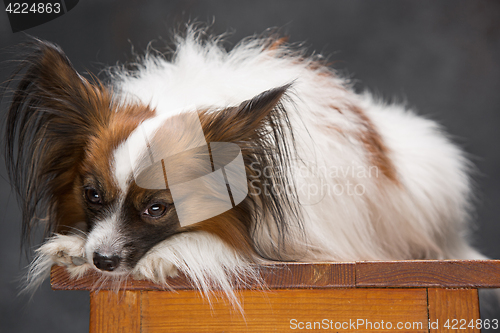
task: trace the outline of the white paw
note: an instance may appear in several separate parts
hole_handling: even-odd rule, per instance
[[[160,284],[166,284],[166,277],[174,277],[178,275],[178,271],[174,264],[165,258],[160,255],[161,253],[157,251],[153,250],[144,256],[136,265],[132,272],[132,276],[136,279],[143,280],[149,280],[155,283]]]
[[[40,247],[37,252],[42,255],[49,256],[56,264],[63,265],[67,267],[76,267],[86,265],[87,261],[84,248],[86,240],[81,237],[73,235],[66,235],[56,234]]]

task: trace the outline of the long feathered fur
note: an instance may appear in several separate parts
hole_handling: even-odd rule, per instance
[[[68,196],[82,206],[82,198],[75,195],[74,180],[90,156],[106,156],[109,176],[120,186],[115,192],[123,196],[131,189],[126,146],[134,128],[148,117],[176,115],[183,112],[197,112],[207,141],[238,143],[246,168],[249,196],[237,207],[219,216],[189,227],[173,230],[169,237],[153,246],[127,274],[169,286],[167,277],[182,271],[205,293],[214,288],[224,290],[235,306],[239,304],[233,291],[240,276],[249,275],[258,281],[256,264],[270,260],[338,260],[484,258],[467,243],[471,192],[468,174],[469,164],[460,149],[451,143],[440,126],[399,105],[386,105],[367,94],[356,95],[346,80],[340,77],[317,56],[309,56],[274,37],[245,39],[230,51],[225,50],[219,37],[207,37],[204,32],[189,28],[184,37],[177,37],[175,50],[170,57],[149,53],[129,69],[120,67],[109,69],[110,85],[92,84],[77,74],[58,47],[42,42],[35,43],[35,53],[20,65],[24,72],[14,93],[10,109],[6,136],[9,171],[23,203],[24,235],[28,235],[38,219],[46,216],[48,235],[57,231],[60,225],[71,225],[85,219],[85,214],[74,204],[71,215],[65,208]],[[40,249],[29,274],[30,284],[35,285],[53,262],[65,265],[75,277],[93,268],[91,255],[104,236],[123,232],[111,210],[101,227],[82,228],[80,234],[55,234]],[[98,134],[115,127],[124,129],[105,155],[92,153],[101,142]],[[123,108],[145,104],[145,116],[136,118],[130,127],[116,127]],[[51,59],[57,64],[50,75],[43,73]]]
[[[111,100],[102,86],[93,84],[76,73],[71,64],[60,48],[53,44],[34,39],[22,47],[28,55],[24,60],[20,60],[17,69],[8,82],[17,84],[16,90],[7,86],[7,91],[13,91],[6,124],[5,141],[6,160],[9,176],[22,204],[22,239],[29,248],[31,233],[41,221],[44,225],[44,237],[50,236],[62,222],[79,217],[58,207],[72,189],[72,184],[78,172],[77,168],[83,157],[85,147],[90,137],[99,127],[105,125],[111,104]]]

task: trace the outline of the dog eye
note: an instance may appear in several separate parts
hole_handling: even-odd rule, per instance
[[[93,204],[102,204],[102,197],[100,193],[96,189],[92,188],[87,188],[85,191],[85,197],[87,201]]]
[[[148,207],[144,212],[143,214],[153,218],[158,218],[162,216],[166,213],[167,209],[167,206],[164,204],[158,203],[156,203],[149,206]]]

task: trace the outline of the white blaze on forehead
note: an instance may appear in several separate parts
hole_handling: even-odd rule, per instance
[[[205,138],[201,127],[195,105],[189,106],[167,112],[162,112],[152,118],[148,119],[139,125],[131,134],[115,151],[113,155],[112,167],[114,172],[114,176],[117,183],[122,192],[126,193],[129,185],[134,175],[138,175],[143,168],[149,165],[144,165],[145,157],[147,158],[151,155],[152,159],[151,164],[159,160],[157,154],[152,155],[150,148],[150,144],[158,130],[167,125],[169,119],[176,115],[181,115],[186,118],[196,118],[196,122],[190,119],[192,124],[199,124],[183,130],[191,136],[196,136],[195,142],[205,142]],[[166,157],[161,155],[160,159]]]
[[[132,165],[130,160],[130,156],[128,148],[123,142],[119,147],[115,150],[112,163],[113,175],[122,193],[126,193],[128,187],[129,181],[132,176]]]
[[[175,115],[162,114],[146,120],[135,129],[124,143],[120,146],[115,155],[115,175],[122,192],[126,193],[129,182],[133,179],[138,187],[153,190],[164,190],[169,188],[181,226],[189,225],[218,215],[238,204],[247,196],[248,188],[243,158],[239,146],[233,143],[207,142],[202,127],[198,113],[191,108],[191,112],[181,112]]]
[[[123,247],[125,244],[125,240],[120,230],[119,209],[111,216],[102,220],[96,221],[95,226],[89,234],[87,240],[85,251],[88,261],[92,263],[94,251],[104,256],[108,256],[110,257],[116,255],[121,256],[123,251]]]

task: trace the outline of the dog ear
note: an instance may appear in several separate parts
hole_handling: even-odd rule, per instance
[[[298,201],[295,187],[293,181],[289,179],[291,172],[291,160],[296,154],[293,134],[285,105],[292,105],[283,101],[288,98],[287,92],[292,84],[268,90],[237,106],[214,112],[206,111],[199,114],[207,142],[229,142],[236,143],[240,147],[245,166],[248,186],[248,196],[236,209],[242,212],[235,223],[243,223],[251,233],[264,233],[269,234],[271,238],[276,240],[272,248],[258,243],[259,237],[252,237],[255,250],[263,257],[286,259],[281,253],[287,253],[287,241],[285,237],[289,234],[288,230],[302,230],[302,217],[300,211],[296,205]]]
[[[38,219],[46,218],[46,235],[53,231],[62,217],[57,215],[58,207],[64,198],[70,196],[74,182],[77,177],[77,168],[82,159],[86,143],[99,127],[105,126],[109,118],[111,103],[110,94],[97,82],[93,84],[77,73],[66,56],[58,46],[38,40],[34,40],[25,46],[29,53],[19,66],[9,81],[5,91],[12,96],[7,118],[5,137],[5,152],[9,175],[23,205],[23,240],[29,242],[29,236]]]
[[[232,107],[221,110],[217,112],[204,112],[200,114],[200,118],[207,142],[238,142],[252,140],[262,135],[266,126],[272,123],[276,125],[276,120],[287,120],[286,111],[283,109],[280,101],[284,98],[291,84],[268,90],[250,99],[243,102],[237,107]]]

